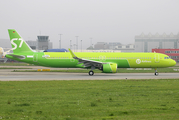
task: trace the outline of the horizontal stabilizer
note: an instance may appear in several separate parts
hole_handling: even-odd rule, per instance
[[[7,54],[10,56],[21,59],[25,59],[25,56],[21,55]]]

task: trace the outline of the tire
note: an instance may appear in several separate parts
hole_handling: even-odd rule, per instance
[[[155,76],[158,76],[160,74],[157,72],[155,72]]]
[[[89,71],[89,75],[92,76],[94,75],[94,72],[93,71]]]

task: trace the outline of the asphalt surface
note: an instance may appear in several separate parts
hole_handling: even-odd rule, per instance
[[[89,76],[88,73],[71,73],[53,72],[11,72],[15,69],[0,69],[0,81],[27,81],[32,80],[30,81],[41,80],[120,80],[124,79],[128,80],[129,79],[133,79],[137,80],[138,79],[179,79],[179,73],[159,73],[158,77],[153,74],[155,73],[117,73],[113,74],[101,73],[96,73],[92,76]],[[17,68],[23,68],[24,71],[27,68],[33,68],[29,70],[31,70],[36,69],[34,70],[41,69],[60,69],[58,68],[50,68],[34,66],[2,66],[0,67]],[[65,67],[64,69],[66,69]]]

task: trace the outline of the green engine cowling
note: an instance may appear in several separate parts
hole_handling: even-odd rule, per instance
[[[102,69],[104,73],[116,73],[117,71],[117,64],[115,63],[109,63],[107,64],[103,64],[103,69]]]

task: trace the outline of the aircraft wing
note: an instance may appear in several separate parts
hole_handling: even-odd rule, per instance
[[[102,62],[91,60],[79,58],[69,49],[70,52],[73,58],[78,60],[80,62],[78,64],[84,63],[83,64],[82,66],[89,67],[93,67],[91,66],[99,68],[103,65],[101,64],[105,64]]]
[[[21,59],[25,59],[25,56],[21,55],[8,54],[7,55],[17,58]]]

